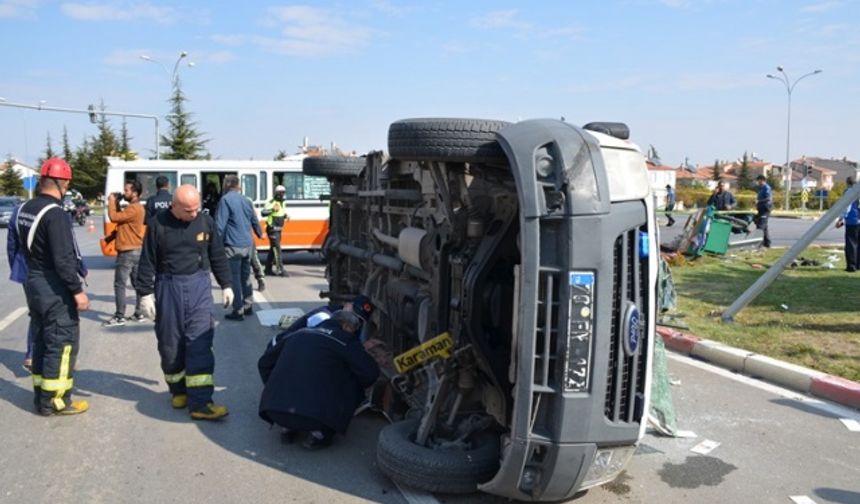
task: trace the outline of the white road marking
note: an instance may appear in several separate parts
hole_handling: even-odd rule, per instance
[[[840,420],[846,427],[849,431],[854,432],[860,432],[860,422],[851,419],[841,418]]]
[[[803,495],[804,496],[790,496],[790,499],[796,504],[817,504],[814,500],[807,496]]]
[[[400,491],[406,501],[410,504],[439,504],[439,502],[433,495],[423,492],[417,491],[401,485],[395,481],[395,485]]]
[[[265,294],[261,292],[255,290],[253,293],[253,298],[255,303],[259,304],[261,309],[266,310],[272,309]]]
[[[837,404],[824,401],[775,385],[743,375],[700,361],[667,351],[667,357],[672,360],[716,374],[721,376],[771,393],[788,399],[795,400],[820,411],[836,417],[860,421],[860,413],[846,407]]]
[[[17,320],[20,316],[24,314],[28,311],[27,307],[19,307],[0,321],[0,331],[4,330],[8,326]]]
[[[692,448],[690,451],[697,454],[706,455],[718,447],[722,443],[715,441],[706,439]]]

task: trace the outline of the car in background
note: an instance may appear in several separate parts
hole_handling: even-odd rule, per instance
[[[22,198],[15,196],[4,196],[0,198],[0,227],[8,227],[11,218],[12,212],[16,206],[20,205],[23,201]]]

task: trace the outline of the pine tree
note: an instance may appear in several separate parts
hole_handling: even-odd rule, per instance
[[[24,194],[23,183],[22,179],[18,173],[12,168],[16,162],[10,155],[5,162],[6,168],[0,176],[0,192],[4,195],[19,196]]]
[[[203,138],[202,134],[196,130],[196,123],[191,120],[192,114],[186,110],[185,104],[188,100],[181,89],[181,83],[177,77],[172,95],[169,101],[171,105],[171,114],[167,117],[170,125],[168,135],[162,135],[160,141],[162,146],[170,149],[162,155],[162,159],[210,159],[210,154],[206,151],[205,146],[208,140]]]
[[[719,160],[715,160],[714,166],[713,169],[713,173],[712,180],[717,181],[721,181],[723,173],[722,167],[721,166]]]
[[[71,162],[73,158],[73,153],[70,146],[68,136],[68,132],[66,127],[64,124],[63,131],[62,145],[63,151],[63,157],[67,162]]]
[[[102,186],[97,188],[97,182],[93,175],[96,170],[94,166],[94,156],[89,139],[85,136],[82,141],[81,145],[77,148],[73,155],[70,163],[73,170],[73,185],[77,189],[87,198],[91,198],[103,190],[103,179]]]
[[[750,190],[754,189],[754,184],[749,164],[748,154],[745,152],[743,156],[741,165],[739,170],[738,179],[738,185],[739,189],[746,190]]]
[[[75,182],[75,187],[88,197],[92,197],[99,192],[103,191],[105,182],[108,164],[107,157],[116,156],[119,150],[119,146],[116,135],[110,126],[106,115],[99,113],[98,128],[98,135],[93,138],[89,152],[89,159],[84,165],[85,172],[88,177],[85,181],[81,180]],[[106,110],[103,101],[100,106],[101,110]]]
[[[55,157],[55,154],[52,147],[52,142],[50,132],[47,132],[46,139],[46,145],[45,150],[42,157],[39,158],[36,165],[41,166],[45,160]]]
[[[137,153],[130,149],[130,139],[125,118],[123,118],[118,149],[117,156],[126,161],[129,161],[137,159]]]

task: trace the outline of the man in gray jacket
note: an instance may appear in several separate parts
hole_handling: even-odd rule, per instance
[[[235,293],[232,312],[224,316],[228,319],[240,321],[244,320],[244,316],[252,313],[252,301],[253,289],[250,278],[250,261],[251,249],[255,246],[251,233],[252,227],[257,237],[262,237],[262,230],[250,201],[240,193],[239,178],[234,175],[227,175],[224,180],[225,193],[219,201],[216,213],[216,227],[219,234],[223,239],[232,277],[232,283]]]

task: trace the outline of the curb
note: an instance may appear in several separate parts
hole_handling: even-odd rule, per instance
[[[722,367],[771,382],[796,391],[809,394],[860,410],[860,383],[803,367],[713,341],[703,339],[665,327],[657,327],[656,331],[663,339],[666,346],[679,353],[699,358]]]

